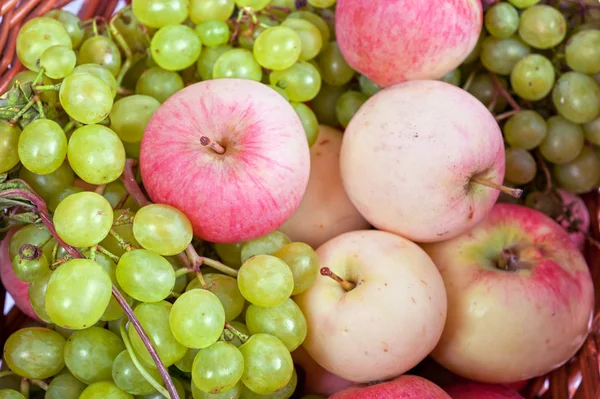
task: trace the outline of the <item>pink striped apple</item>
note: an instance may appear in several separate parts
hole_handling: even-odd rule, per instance
[[[329,399],[424,399],[452,399],[442,389],[433,383],[423,378],[412,375],[402,375],[390,381],[385,382],[368,386],[363,385],[349,388],[334,395],[329,397]]]

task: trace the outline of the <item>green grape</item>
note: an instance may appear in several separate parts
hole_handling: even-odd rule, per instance
[[[18,58],[27,69],[37,72],[39,68],[37,63],[40,57],[44,52],[48,48],[55,45],[62,45],[72,49],[72,42],[70,36],[61,23],[54,19],[46,17],[37,17],[29,20],[19,30],[16,41],[16,50]]]
[[[240,27],[239,32],[237,40],[240,46],[245,49],[252,51],[256,40],[260,34],[270,27],[279,26],[279,21],[272,19],[265,15],[260,15],[256,18],[258,26],[251,21],[243,22]]]
[[[286,69],[278,71],[273,71],[269,76],[269,80],[272,85],[276,85],[284,90],[291,101],[298,102],[304,102],[309,101],[316,97],[321,87],[321,76],[318,70],[309,62],[302,61],[294,64],[290,67]]]
[[[111,279],[103,268],[95,262],[87,259],[74,259],[66,262],[53,272],[48,283],[45,298],[45,305],[47,313],[52,322],[62,327],[77,330],[89,327],[99,321],[110,301],[112,292]]]
[[[573,122],[582,124],[590,122],[596,118],[600,111],[600,87],[593,78],[584,74],[577,72],[567,72],[560,77],[557,81],[552,94],[553,102],[559,114],[565,118]]]
[[[34,173],[41,174],[48,174],[57,170],[64,162],[67,151],[67,138],[62,128],[55,122],[49,119],[39,119],[32,122],[24,128],[19,138],[18,149],[18,156],[22,164],[29,170]]]
[[[164,204],[152,204],[142,207],[136,214],[133,223],[133,232],[134,236],[141,246],[164,256],[176,255],[185,250],[190,243],[193,237],[193,233],[191,224],[188,218],[179,210],[171,206]]]
[[[511,4],[518,8],[523,9],[539,3],[542,0],[508,0]]]
[[[600,72],[600,29],[592,29],[579,32],[573,35],[567,42],[565,50],[566,61],[568,66],[575,71],[587,74],[595,74]]]
[[[551,6],[545,5],[535,5],[524,10],[520,17],[519,30],[518,28],[519,35],[524,42],[533,47],[539,49],[549,49],[555,47],[565,38],[567,30],[567,23],[565,18],[561,12]]]
[[[571,122],[560,116],[553,116],[547,120],[547,134],[539,147],[542,156],[548,161],[555,164],[564,164],[573,161],[580,153],[584,145],[584,133],[581,125]]]
[[[336,114],[338,121],[344,128],[347,127],[351,120],[355,114],[360,108],[368,98],[366,95],[361,92],[357,91],[350,90],[341,95],[338,99],[336,103]]]
[[[444,75],[440,80],[445,82],[456,86],[460,86],[461,84],[461,69],[457,68]],[[367,78],[362,75],[361,74],[360,79]],[[364,94],[364,90],[362,88],[362,84],[361,86],[361,90]],[[370,82],[373,84],[375,83]]]
[[[18,73],[9,83],[8,87],[13,87],[17,82],[24,83],[31,82],[33,83],[36,79],[38,74],[39,73],[27,70]],[[50,104],[55,104],[58,100],[58,95],[57,91],[53,90],[49,90],[40,93],[39,95],[42,102]],[[41,79],[41,84],[38,79],[38,84],[45,85],[53,85],[54,83],[50,78],[45,75],[43,75]]]
[[[110,204],[113,209],[116,209],[118,206],[123,209],[114,219],[116,220],[125,210],[135,211],[139,210],[140,206],[137,203],[132,196],[128,195],[126,188],[120,180],[116,180],[112,182],[107,184],[102,194],[107,200]],[[125,197],[127,197],[124,203],[122,202]]]
[[[463,65],[466,65],[471,64],[476,61],[480,59],[481,50],[483,42],[487,36],[486,31],[486,29],[482,29],[479,36],[478,40],[475,46],[471,52],[466,58],[463,63]]]
[[[519,22],[520,18],[517,10],[511,4],[503,2],[499,2],[487,10],[485,14],[485,27],[490,34],[498,38],[506,38],[511,36],[516,33],[519,27]]]
[[[39,194],[43,199],[48,200],[49,197],[56,194],[66,188],[72,185],[74,181],[74,176],[73,171],[67,162],[64,162],[57,170],[49,174],[44,175],[36,174],[27,170],[26,168],[21,168],[19,172],[19,178],[27,182],[37,194]]]
[[[30,283],[28,287],[28,293],[31,305],[36,315],[43,321],[47,323],[51,323],[51,320],[46,311],[45,306],[45,296],[49,281],[51,277],[51,273],[48,273]]]
[[[302,312],[296,303],[292,299],[288,299],[280,305],[272,307],[262,307],[254,305],[249,306],[246,313],[246,323],[249,330],[252,335],[260,333],[270,334],[276,337],[292,352],[300,346],[305,340],[307,333],[307,322]]]
[[[115,43],[110,38],[100,35],[98,36],[94,36],[84,41],[79,51],[78,60],[78,64],[85,64],[92,63],[100,65],[110,71],[114,76],[118,75],[121,68],[121,54],[119,49]]]
[[[136,247],[140,247],[140,245],[135,238],[133,231],[133,224],[125,224],[123,225],[113,227],[114,231],[121,237],[133,246]],[[120,246],[115,238],[109,235],[99,244],[110,252],[118,256],[122,256],[127,251]],[[124,210],[114,210],[113,215],[113,220],[118,219],[122,214]],[[130,211],[125,214],[125,217],[131,218],[136,214]]]
[[[70,186],[57,193],[50,197],[48,204],[48,209],[53,212],[55,211],[58,205],[63,199],[72,194],[77,193],[84,191],[82,188],[74,186]]]
[[[203,45],[211,47],[223,45],[227,44],[230,38],[230,34],[229,27],[226,22],[219,20],[208,20],[210,21],[205,21],[199,24],[195,27],[195,31],[199,36]]]
[[[92,124],[100,122],[108,116],[113,104],[113,97],[109,86],[101,79],[89,73],[80,72],[70,74],[62,82],[59,92],[60,103],[69,116],[78,121],[85,124]]]
[[[116,273],[117,280],[122,289],[131,297],[141,302],[158,302],[168,297],[174,287],[175,281],[175,274],[172,266],[165,258],[151,251],[141,249],[127,252],[121,256],[117,266]]]
[[[75,247],[89,247],[100,243],[108,234],[112,226],[113,220],[113,211],[108,201],[100,195],[94,192],[83,192],[73,194],[67,197],[58,205],[54,214],[54,222],[56,230],[59,235],[66,243]]]
[[[290,243],[291,241],[289,237],[280,231],[276,230],[266,235],[247,242],[243,244],[240,255],[242,263],[243,263],[250,258],[256,255],[271,255],[285,245]]]
[[[225,392],[233,388],[240,380],[244,371],[244,358],[238,348],[226,342],[218,341],[210,346],[200,351],[195,358],[193,364],[191,373],[193,384],[201,390],[208,393],[215,394]]]
[[[188,16],[189,0],[132,0],[132,6],[133,12],[136,18],[144,25],[154,28],[161,28],[167,25],[180,24],[184,22]]]
[[[595,145],[600,147],[600,118],[596,118],[596,119],[590,122],[586,123],[583,127],[586,140]]]
[[[11,238],[9,244],[9,255],[11,259],[18,255],[20,250],[23,245],[27,244],[39,247],[42,247],[44,254],[47,259],[51,259],[54,245],[57,242],[52,237],[47,228],[41,223],[37,224],[29,224],[16,231]]]
[[[291,295],[297,295],[309,289],[314,283],[319,273],[319,260],[314,250],[307,244],[299,242],[295,242],[283,246],[276,252],[272,255],[282,260],[288,265],[292,272],[294,281],[294,289]]]
[[[535,178],[537,171],[536,161],[529,151],[519,148],[507,148],[505,153],[506,163],[506,167],[505,178],[510,182],[517,185],[521,185],[529,183]]]
[[[501,95],[495,94],[496,92],[495,86],[491,77],[488,73],[481,73],[474,76],[471,84],[467,91],[478,99],[487,107],[491,105],[492,101],[496,98],[496,104],[493,108],[494,112],[499,112],[506,108],[508,102]],[[506,81],[501,77],[498,78],[502,87],[507,88]]]
[[[187,68],[193,65],[197,60],[201,54],[202,46],[200,39],[194,30],[186,25],[167,25],[159,30],[153,37],[151,43],[151,50],[153,59],[158,66],[166,70],[175,71],[179,71]]]
[[[511,72],[511,86],[518,96],[524,99],[532,101],[537,101],[542,99],[550,93],[555,83],[555,73],[553,63],[542,55],[536,54],[530,54],[518,61]]]
[[[263,395],[252,392],[249,388],[244,386],[242,393],[241,398],[246,399],[288,399],[292,397],[296,389],[298,381],[296,370],[294,369],[292,377],[286,386],[274,393],[266,395]]]
[[[382,89],[380,87],[365,75],[360,75],[359,79],[359,83],[361,92],[370,97],[374,95]],[[451,82],[448,83],[459,85],[461,78],[460,79],[461,74],[460,69],[457,68],[448,75],[446,75],[448,78],[451,73],[452,75]]]
[[[185,388],[180,380],[172,375],[171,374],[171,378],[174,386],[181,399],[186,398],[186,392]],[[136,395],[135,398],[138,399],[165,399],[162,393],[158,392],[159,391],[155,391],[151,393],[146,395]]]
[[[581,194],[589,191],[596,187],[600,177],[600,159],[593,149],[585,146],[578,157],[571,162],[560,165],[554,165],[554,176],[560,186],[576,194]]]
[[[219,57],[233,49],[233,47],[226,45],[222,45],[220,46],[212,47],[208,47],[203,50],[196,64],[196,69],[202,80],[209,80],[213,79],[213,72],[214,66]],[[262,77],[262,70],[261,75]]]
[[[12,259],[12,269],[16,277],[22,281],[28,282],[32,282],[42,277],[51,271],[46,257],[41,250],[35,247],[26,247],[21,249],[19,254]]]
[[[338,46],[337,42],[333,41],[326,44],[317,58],[321,71],[321,75],[324,82],[333,86],[341,86],[351,81],[355,74],[355,72],[348,64],[345,60]]]
[[[115,358],[112,367],[112,378],[116,385],[122,390],[133,395],[144,395],[152,393],[156,390],[144,377],[138,370],[133,362],[129,353],[125,349]],[[153,377],[156,381],[160,383],[162,382],[162,378],[158,370],[154,368],[145,368],[145,371]]]
[[[40,57],[40,66],[44,69],[47,76],[53,79],[62,79],[71,73],[75,67],[77,59],[74,51],[69,47],[60,45],[56,45],[45,50]]]
[[[178,369],[184,372],[189,373],[192,371],[192,368],[194,360],[196,356],[201,349],[191,348],[189,348],[186,353],[185,356],[174,364]]]
[[[146,126],[156,110],[161,106],[160,102],[151,96],[145,95],[132,95],[120,99],[114,103],[113,107],[110,113],[111,129],[118,135],[121,140],[128,142],[138,142],[142,139]]]
[[[302,103],[292,102],[291,104],[294,109],[299,116],[306,134],[309,147],[313,146],[317,140],[319,131],[319,123],[317,118],[314,112],[306,105]]]
[[[546,136],[548,128],[546,123],[540,114],[532,110],[522,110],[508,119],[503,128],[504,137],[510,146],[531,150],[539,146]]]
[[[77,330],[65,328],[55,325],[54,328],[55,331],[62,335],[65,339],[69,339]],[[105,328],[106,322],[101,320],[100,320],[91,327]]]
[[[123,142],[123,144],[126,154],[128,158],[135,158],[133,159],[139,160],[140,156],[140,150],[141,142],[133,143]]]
[[[238,288],[236,279],[226,275],[214,273],[208,273],[203,275],[205,281],[208,286],[208,290],[218,297],[225,311],[225,321],[231,321],[239,316],[244,308],[245,300]],[[194,279],[186,286],[186,291],[202,288],[199,279]]]
[[[308,0],[309,4],[315,7],[322,8],[327,8],[335,5],[337,0]]]
[[[148,335],[161,360],[167,368],[185,356],[187,349],[185,346],[179,343],[171,331],[169,324],[169,316],[172,310],[173,305],[165,301],[154,303],[141,303],[133,310],[141,325]],[[154,363],[137,332],[130,324],[127,331],[133,347],[140,360],[150,366],[155,368]]]
[[[248,79],[258,81],[262,81],[262,68],[256,61],[251,51],[244,49],[233,49],[225,52],[218,57],[214,63],[212,74],[212,79],[229,78]]]
[[[283,26],[275,26],[267,29],[258,36],[255,42],[253,50],[254,57],[258,63],[263,67],[274,71],[288,69],[297,62],[301,53],[301,39],[297,32],[290,28]]]
[[[481,61],[487,70],[500,75],[509,75],[514,67],[520,59],[531,53],[530,47],[522,41],[517,36],[513,36],[502,39],[490,36],[485,39],[482,43],[481,56]]]
[[[181,295],[174,303],[170,314],[169,321],[172,333],[179,342],[189,348],[205,348],[211,345],[219,339],[223,330],[225,319],[225,312],[222,304],[216,295],[209,291],[203,290],[193,289]]]
[[[190,0],[190,8],[189,12],[191,21],[196,25],[209,20],[216,20],[227,21],[231,16],[235,8],[234,0]]]
[[[63,368],[65,364],[63,360],[63,350],[65,346],[65,339],[58,333],[50,329],[38,327],[29,327],[18,330],[10,335],[4,346],[4,352],[3,357],[10,370],[21,377],[33,379],[45,379],[55,375]]]
[[[19,392],[15,390],[11,389],[0,389],[0,399],[25,399],[25,397]]]
[[[115,320],[108,321],[107,323],[109,331],[113,332],[113,333],[118,336],[122,336],[121,335],[120,327],[121,323],[124,319],[127,320],[124,316],[123,318]],[[131,307],[134,308],[134,306]]]
[[[101,321],[109,321],[118,320],[122,318],[125,314],[125,313],[118,301],[117,301],[113,295],[110,300],[110,301],[104,313],[101,317]],[[134,300],[126,294],[122,292],[124,291],[120,287],[116,287],[124,298],[127,303],[131,306],[134,304]],[[112,283],[115,284],[115,282]]]
[[[184,292],[188,283],[188,276],[186,274],[176,277],[175,284],[173,288],[173,292],[180,294]],[[167,257],[166,259],[170,262],[175,272],[183,267],[177,258],[178,257]]]
[[[319,15],[309,11],[294,11],[288,15],[286,19],[302,19],[307,21],[313,24],[320,31],[322,39],[322,44],[328,43],[331,39],[331,33],[330,28],[327,22]]]
[[[50,11],[43,16],[48,17],[56,20],[60,22],[63,26],[67,32],[71,39],[72,44],[72,48],[77,48],[81,43],[83,39],[84,34],[79,17],[68,11],[60,9],[56,9]]]
[[[311,102],[312,108],[320,123],[330,126],[338,126],[337,116],[335,112],[335,107],[337,100],[348,88],[344,86],[332,86],[325,84],[323,84],[319,93]]]
[[[241,379],[234,387],[224,392],[217,394],[213,394],[207,393],[201,390],[192,383],[191,385],[192,395],[192,399],[238,399],[243,397],[241,397],[243,386]]]
[[[320,52],[323,46],[323,38],[320,30],[314,24],[307,20],[299,18],[288,18],[281,23],[281,26],[287,27],[293,29],[299,35],[301,43],[301,52],[299,58],[300,61],[307,61],[316,57]]]
[[[17,125],[11,126],[6,120],[0,120],[0,173],[4,173],[9,171],[19,163],[18,146],[21,130]]]
[[[234,268],[239,269],[242,263],[241,258],[241,249],[244,243],[242,241],[241,243],[227,244],[223,244],[215,243],[214,247],[219,257],[223,262],[229,266]]]
[[[242,381],[247,388],[256,393],[264,395],[271,394],[285,387],[289,382],[293,376],[294,366],[292,358],[290,353],[282,342],[277,338],[268,334],[260,333],[251,336],[248,341],[239,348],[244,358],[244,373],[242,377]]]
[[[101,381],[92,384],[87,387],[82,393],[79,399],[134,399],[134,396],[121,390],[114,382],[110,381]]]
[[[235,0],[236,5],[240,8],[246,7],[250,7],[255,12],[263,10],[269,4],[271,0]]]
[[[260,306],[267,307],[280,305],[288,299],[293,291],[293,275],[290,269],[286,263],[280,259],[269,255],[256,255],[244,262],[239,271],[238,278],[238,286],[243,296],[251,303]]]
[[[153,67],[143,73],[137,82],[135,90],[136,94],[144,94],[155,98],[161,103],[165,102],[167,99],[178,91],[184,88],[184,83],[182,78],[175,72],[162,69],[163,68]]]
[[[104,82],[109,88],[113,99],[114,99],[117,93],[118,89],[117,81],[113,75],[109,70],[105,68],[100,65],[93,63],[89,63],[87,64],[82,64],[75,67],[72,74],[81,73],[88,73],[98,78]]]
[[[87,385],[80,381],[70,373],[66,373],[54,377],[50,383],[46,392],[44,399],[78,399],[87,386]]]

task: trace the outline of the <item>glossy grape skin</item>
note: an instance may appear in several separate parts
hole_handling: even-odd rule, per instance
[[[301,43],[300,36],[293,29],[282,26],[277,26],[266,29],[258,36],[254,44],[253,53],[256,60],[262,67],[272,70],[283,70],[289,68],[297,62],[301,53]]]
[[[150,119],[154,113],[161,105],[159,101],[152,97],[147,95],[131,95],[118,100],[114,104],[110,114],[111,125],[110,128],[118,135],[121,140],[128,142],[137,142],[141,141],[145,129]]]
[[[374,95],[382,89],[370,79],[364,75],[360,75],[359,79],[359,83],[361,91],[362,92],[369,97]],[[450,73],[458,74],[458,82],[453,82],[459,84],[461,79],[460,77],[461,73],[458,68]]]
[[[73,73],[64,79],[60,88],[59,93],[60,102],[66,112],[74,119],[85,124],[92,124],[100,122],[107,117],[113,104],[113,98],[112,93],[109,87],[104,81],[89,73]]]
[[[81,43],[83,39],[84,34],[83,30],[81,26],[81,20],[77,16],[70,12],[65,10],[60,9],[56,9],[48,12],[43,17],[48,17],[56,20],[60,22],[63,26],[67,32],[71,39],[72,44],[72,48],[77,48]]]
[[[70,186],[59,192],[55,194],[50,197],[47,203],[48,209],[52,212],[54,212],[59,203],[65,198],[70,195],[84,191],[82,188],[74,186]]]
[[[517,32],[519,25],[519,13],[510,3],[501,2],[494,5],[486,11],[484,23],[487,30],[492,36],[499,38],[506,38],[511,36]]]
[[[514,67],[520,59],[531,53],[530,47],[526,44],[517,36],[512,36],[508,38],[501,39],[490,36],[482,42],[481,61],[487,70],[500,75],[509,75]]]
[[[191,385],[192,391],[192,398],[195,399],[239,399],[243,389],[243,385],[240,380],[234,387],[225,392],[218,394],[210,394],[205,392],[201,390],[192,383]]]
[[[321,75],[324,82],[332,86],[341,86],[351,81],[356,72],[351,68],[345,60],[338,46],[337,42],[333,41],[325,44],[317,59],[318,64],[321,70]]]
[[[174,364],[178,369],[182,371],[187,373],[191,372],[194,360],[197,354],[201,349],[189,348],[186,353],[184,357]]]
[[[297,295],[312,287],[319,274],[319,261],[315,251],[307,244],[299,242],[296,242],[285,245],[272,255],[282,260],[288,265],[292,272],[294,280],[294,289],[291,295]]]
[[[576,194],[581,194],[589,191],[596,187],[600,178],[600,159],[593,149],[585,146],[578,157],[569,163],[559,165],[555,165],[553,170],[556,180],[560,186]]]
[[[137,300],[143,302],[158,302],[166,298],[171,292],[175,283],[175,274],[172,266],[165,258],[151,251],[141,249],[127,252],[121,256],[117,266],[116,273],[117,280],[120,286],[128,295]]]
[[[128,242],[135,247],[140,247],[140,245],[135,238],[133,234],[133,228],[132,224],[124,224],[113,228],[117,234]],[[126,250],[118,245],[118,243],[115,238],[109,235],[100,243],[102,246],[115,255],[120,256],[124,254]],[[122,214],[122,210],[114,210],[113,215],[113,220],[115,220]],[[125,215],[128,217],[132,217],[136,214],[130,211]]]
[[[600,30],[596,29],[592,29],[578,32],[569,38],[565,50],[566,61],[569,67],[575,71],[588,74],[595,74],[600,72]]]
[[[581,125],[571,122],[560,116],[553,116],[547,120],[547,126],[548,128],[547,135],[540,145],[539,149],[543,157],[550,162],[556,164],[563,164],[573,161],[580,153],[584,145],[584,133]]]
[[[507,148],[505,152],[506,164],[506,168],[505,179],[516,185],[523,185],[529,183],[535,178],[537,171],[536,161],[529,151],[519,148]]]
[[[306,319],[299,307],[292,299],[288,299],[280,305],[272,307],[261,307],[254,305],[250,305],[246,312],[246,324],[249,330],[252,335],[262,333],[270,334],[276,337],[292,352],[300,346],[305,340],[307,333],[307,324]]]
[[[114,99],[117,93],[118,87],[117,82],[114,75],[107,69],[98,64],[92,63],[85,64],[81,64],[75,67],[72,74],[79,73],[88,73],[98,78],[104,82],[109,88],[113,99]]]
[[[584,74],[576,72],[567,72],[560,77],[557,81],[552,94],[553,103],[561,116],[575,123],[587,123],[595,119],[598,115],[600,111],[600,87],[593,78]]]
[[[159,30],[153,37],[151,43],[151,50],[153,59],[161,68],[171,71],[179,71],[187,68],[191,66],[196,62],[202,51],[202,44],[199,37],[193,29],[185,25],[167,25]]]
[[[555,82],[555,73],[553,63],[542,55],[536,54],[531,54],[521,59],[516,65],[511,72],[511,86],[518,96],[526,100],[535,101],[541,100],[551,92]]]
[[[531,150],[539,146],[548,133],[547,124],[541,115],[535,111],[531,110],[522,110],[508,119],[504,126],[503,130],[504,136],[510,146]]]
[[[287,385],[292,377],[294,369],[293,361],[290,353],[282,342],[272,335],[260,333],[251,336],[248,341],[239,348],[244,358],[244,363],[245,369],[242,377],[242,381],[246,387],[256,393],[265,395],[273,393]]]
[[[239,269],[242,263],[241,258],[241,250],[244,243],[224,244],[215,243],[214,247],[220,259],[227,265],[234,268]]]
[[[40,58],[40,65],[45,71],[45,75],[53,79],[62,79],[72,72],[76,64],[77,58],[74,51],[69,47],[58,45],[47,48],[42,54]]]
[[[199,36],[203,45],[211,47],[216,46],[224,45],[228,43],[230,36],[230,32],[229,27],[226,22],[218,20],[209,20],[197,25],[194,29]]]
[[[112,367],[112,379],[118,387],[124,391],[133,395],[144,395],[149,394],[155,391],[155,389],[143,376],[138,370],[133,362],[129,353],[125,349],[115,358]],[[153,368],[144,368],[157,382],[162,383],[162,379],[160,374],[157,369]]]
[[[228,78],[249,79],[249,80],[260,81],[262,80],[262,68],[256,61],[251,51],[244,49],[233,49],[223,53],[215,61],[212,71],[212,79]]]
[[[9,171],[19,163],[18,146],[21,130],[17,125],[11,126],[6,120],[0,120],[0,174]]]
[[[542,0],[508,0],[511,4],[520,9],[523,9],[539,3]]]
[[[238,288],[236,279],[229,276],[215,273],[208,273],[203,275],[204,280],[208,286],[208,290],[218,297],[225,311],[225,321],[230,321],[239,316],[244,308],[245,300]],[[194,279],[186,286],[186,291],[202,288],[198,279]]]
[[[584,130],[586,140],[597,146],[600,146],[600,117],[582,126]]]
[[[39,69],[37,62],[44,51],[48,48],[55,45],[62,45],[72,49],[72,40],[62,24],[54,19],[46,17],[37,17],[27,21],[20,29],[16,41],[16,49],[18,58],[27,69],[37,72]]]
[[[508,102],[501,96],[495,96],[495,86],[490,74],[486,73],[479,73],[473,78],[472,82],[467,91],[481,101],[486,107],[491,106],[494,97],[496,97],[496,103],[492,110],[495,112],[500,112],[506,108]],[[501,87],[507,88],[506,80],[502,77],[498,77]]]
[[[206,47],[202,52],[196,63],[196,69],[202,80],[211,80],[213,77],[213,72],[214,66],[219,57],[224,54],[233,49],[233,47],[229,45],[220,45],[222,46],[210,47]],[[261,75],[262,77],[262,70]]]
[[[336,103],[336,114],[339,124],[343,126],[344,128],[348,126],[352,118],[368,98],[366,95],[358,91],[350,90],[341,95],[338,99]]]
[[[311,102],[315,114],[320,123],[330,126],[338,126],[337,116],[335,112],[335,105],[339,97],[347,90],[345,86],[332,86],[324,83],[319,93]]]
[[[201,390],[208,393],[215,394],[225,392],[234,387],[240,380],[244,371],[244,359],[239,349],[231,344],[222,341],[218,341],[199,352],[194,360],[191,373],[193,384]]]
[[[190,10],[189,12],[191,21],[195,24],[210,20],[217,20],[226,21],[232,15],[235,5],[233,0],[190,0]]]
[[[240,397],[244,399],[288,399],[292,397],[296,389],[298,383],[298,379],[297,374],[295,369],[294,369],[292,377],[286,386],[274,393],[267,395],[262,395],[252,392],[249,388],[244,386],[244,388]]]
[[[84,390],[79,399],[134,399],[134,396],[123,391],[112,381],[101,381],[93,384],[89,386]]]
[[[132,7],[135,17],[144,25],[154,28],[160,28],[167,25],[184,23],[188,15],[189,0],[132,0]]]
[[[25,399],[25,397],[19,392],[15,390],[9,389],[0,389],[0,398],[3,399]]]
[[[460,68],[456,68],[443,76],[440,80],[453,85],[457,86],[461,86],[461,72]],[[364,75],[360,75],[359,82],[369,80]],[[361,82],[361,92],[365,94],[369,97],[370,95],[366,93]],[[373,85],[377,89],[379,88],[373,82],[369,81],[369,85]],[[369,92],[370,87],[366,88]]]
[[[45,255],[41,252],[40,256],[34,259],[27,259],[19,254],[12,259],[12,268],[15,275],[19,280],[26,282],[32,282],[40,278],[46,274],[50,273],[48,261]]]
[[[27,244],[38,246],[38,247],[45,243],[42,249],[47,259],[51,259],[54,245],[56,242],[51,236],[50,232],[48,230],[41,222],[37,224],[29,224],[21,228],[12,235],[9,244],[9,256],[11,260],[18,254],[22,245]]]
[[[181,399],[186,398],[186,392],[185,388],[179,378],[175,378],[172,374],[171,377],[174,386]],[[164,399],[164,397],[159,391],[155,391],[151,393],[146,395],[136,395],[134,399]]]
[[[526,9],[520,16],[519,35],[524,42],[537,49],[549,49],[555,47],[565,38],[567,30],[567,23],[565,18],[560,11],[550,6],[544,5],[536,5]]]
[[[285,234],[277,230],[258,238],[248,241],[242,246],[240,254],[242,263],[243,263],[254,255],[271,255],[285,245],[291,242],[290,238]]]
[[[45,296],[51,274],[49,273],[42,276],[29,284],[28,291],[30,302],[35,313],[41,320],[47,323],[52,323],[52,322],[46,311],[45,306]]]
[[[45,296],[46,310],[52,322],[64,328],[75,329],[83,329],[91,326],[99,321],[110,301],[112,290],[110,278],[104,269],[95,262],[87,259],[73,259],[61,265],[57,270],[52,273]]]
[[[61,127],[55,122],[49,119],[38,119],[27,125],[20,135],[18,147],[18,156],[24,166],[33,173],[42,174],[48,174],[57,170],[64,162],[67,151],[67,139]]]
[[[53,378],[48,387],[44,399],[78,399],[87,386],[87,385],[79,380],[70,373],[64,373],[66,374],[61,374]]]
[[[58,333],[47,328],[35,327],[29,327],[18,330],[10,335],[4,346],[3,357],[11,371],[22,377],[33,379],[45,379],[55,375],[64,367],[63,352],[65,345],[65,339]]]
[[[142,247],[164,256],[176,255],[185,250],[191,242],[193,235],[192,227],[188,218],[179,210],[171,206],[163,204],[152,204],[143,207],[138,210],[135,216],[133,224],[133,233],[136,239]]]
[[[145,71],[138,80],[135,90],[136,94],[143,94],[153,97],[162,103],[179,90],[183,89],[184,85],[183,79],[175,72],[171,71],[168,71],[158,67],[154,67]]]
[[[57,170],[50,174],[43,175],[35,174],[29,171],[25,168],[21,168],[19,172],[19,178],[27,182],[37,194],[47,201],[50,196],[54,195],[73,184],[74,180],[74,175],[73,171],[67,162],[64,162]]]
[[[321,32],[314,24],[307,20],[298,18],[288,18],[281,23],[281,26],[287,27],[293,29],[299,35],[301,43],[301,52],[299,58],[300,61],[307,61],[316,57],[320,52],[323,46],[323,40]]]
[[[319,123],[317,118],[314,112],[306,105],[302,103],[292,102],[290,103],[300,118],[306,134],[309,147],[313,146],[317,140],[319,131]]]
[[[313,24],[320,31],[322,39],[323,44],[328,43],[332,39],[331,32],[330,28],[327,22],[319,15],[315,13],[309,11],[303,10],[298,11],[294,11],[288,15],[286,19],[303,19]]]
[[[244,262],[239,271],[238,278],[238,286],[243,296],[251,303],[260,306],[267,307],[280,305],[288,299],[293,291],[293,275],[290,269],[285,262],[273,256],[267,255],[257,255]]]
[[[273,71],[269,76],[269,80],[272,85],[276,85],[284,90],[288,96],[290,101],[301,102],[306,102],[312,100],[318,93],[321,87],[321,77],[318,70],[312,64],[308,62],[301,61],[294,64],[289,68],[279,71]]]
[[[105,36],[100,35],[98,36],[94,36],[84,41],[79,50],[78,63],[83,64],[94,63],[100,65],[110,71],[115,76],[117,76],[121,68],[121,54],[119,49],[113,40]]]

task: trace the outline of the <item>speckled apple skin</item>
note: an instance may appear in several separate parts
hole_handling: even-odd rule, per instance
[[[334,395],[329,397],[329,399],[452,399],[439,387],[433,383],[423,378],[412,375],[402,375],[390,381],[370,386],[361,386],[349,388]]]

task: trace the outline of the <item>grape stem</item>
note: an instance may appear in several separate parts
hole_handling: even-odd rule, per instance
[[[34,86],[40,81],[42,77],[45,72],[45,69],[42,67],[41,66],[36,77],[32,83],[32,86]]]
[[[52,91],[57,91],[60,89],[61,85],[61,83],[57,83],[59,84],[51,85],[43,85],[37,86],[33,88],[35,92],[39,92]]]
[[[137,249],[138,249],[129,242],[122,237],[113,229],[109,230],[109,235],[113,237],[117,242],[118,245],[122,248],[127,251],[131,251]]]
[[[9,122],[11,124],[16,124],[21,117],[36,103],[36,96],[33,96],[19,111]]]
[[[491,181],[477,176],[473,176],[470,180],[470,182],[498,190],[511,196],[515,198],[521,198],[523,191],[522,189],[512,188],[497,184]]]
[[[503,87],[498,78],[495,74],[490,72],[489,74],[491,78],[494,85],[496,91],[502,95],[515,111],[517,111],[521,110],[520,106],[518,105],[514,99],[507,90]]]
[[[242,343],[248,342],[249,336],[241,332],[234,327],[228,322],[225,323],[225,328],[237,337],[239,338]]]
[[[351,291],[352,290],[356,287],[356,284],[347,280],[346,280],[339,276],[335,273],[329,268],[328,267],[324,267],[320,269],[320,274],[323,276],[329,277],[335,281],[347,292]]]
[[[539,152],[540,151],[535,151],[535,156],[538,163],[544,174],[546,181],[546,186],[543,193],[545,195],[549,194],[552,188],[552,180],[550,172],[544,160]]]
[[[144,206],[152,204],[146,197],[137,183],[133,169],[137,165],[137,161],[133,159],[127,159],[125,165],[124,171],[121,176],[121,180],[125,187],[127,191],[140,206]]]
[[[100,184],[102,185],[98,185],[95,189],[94,192],[100,195],[103,195],[104,191],[106,187],[106,184]]]
[[[28,379],[26,378],[22,378],[21,380],[20,387],[20,391],[22,395],[23,395],[25,399],[29,399],[30,388],[30,384]]]
[[[33,384],[39,387],[45,391],[47,391],[49,387],[49,385],[43,381],[41,380],[36,379],[32,379],[31,382]]]
[[[513,116],[519,112],[521,111],[519,110],[512,110],[498,115],[495,117],[496,121],[501,121],[510,117]]]
[[[209,266],[230,276],[235,278],[238,274],[238,271],[234,269],[229,267],[218,261],[205,257],[200,256],[195,249],[192,244],[189,244],[185,251],[189,262],[185,262],[186,266],[195,270],[199,270],[200,266],[204,265]]]
[[[112,253],[105,248],[99,245],[97,245],[96,248],[97,251],[107,256],[108,257],[116,264],[119,262],[120,258],[120,257]]]

